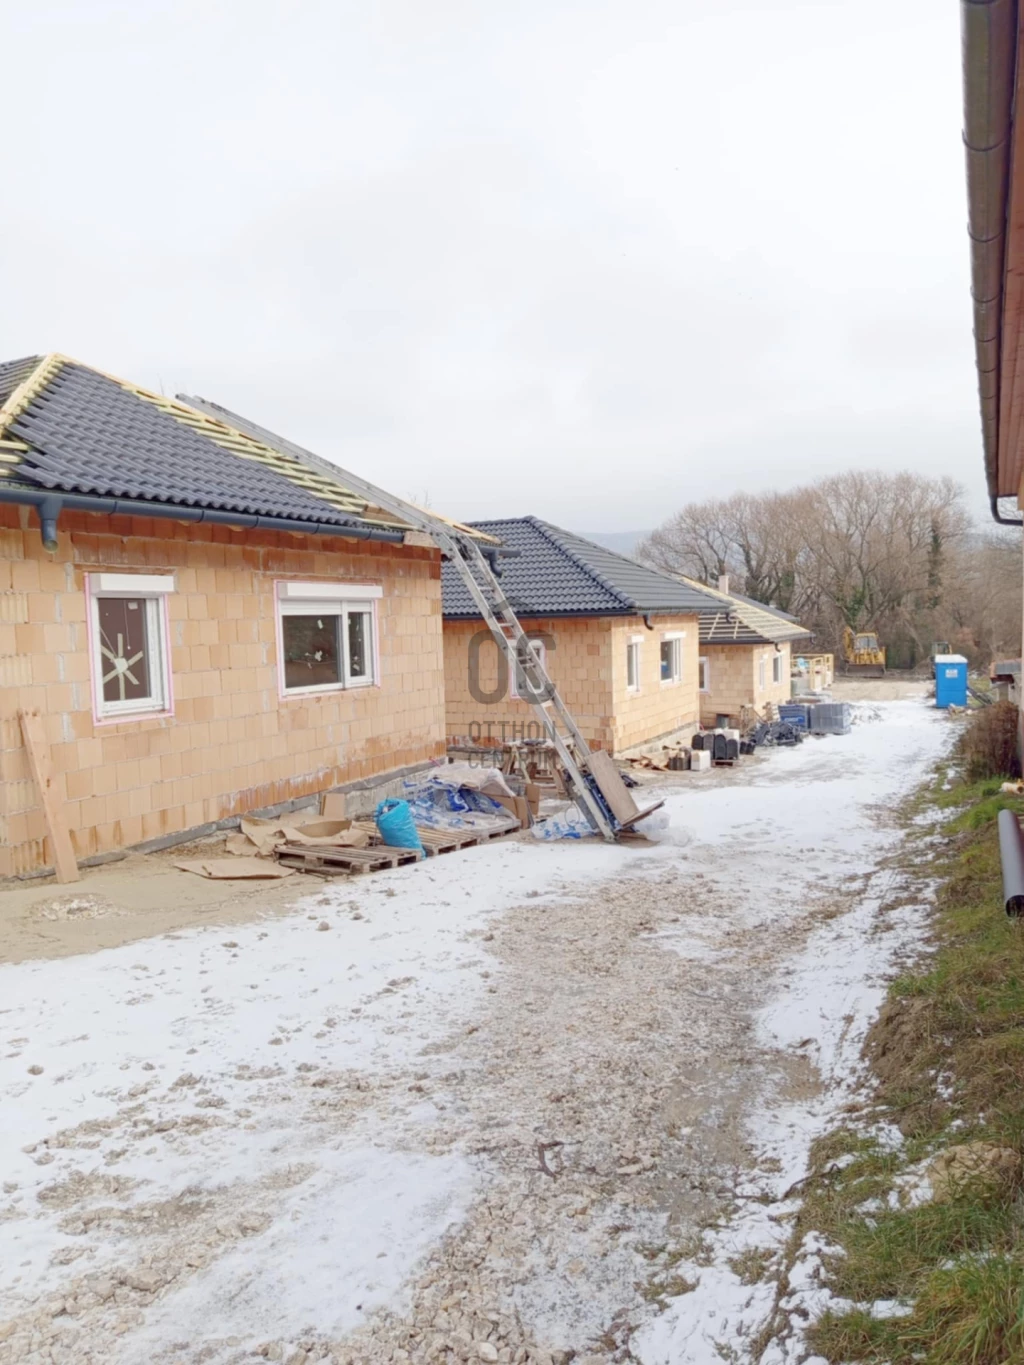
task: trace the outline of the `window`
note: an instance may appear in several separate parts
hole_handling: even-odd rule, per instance
[[[772,669],[773,682],[777,684],[783,682],[783,660],[781,654],[776,653],[773,657],[773,671]]]
[[[660,677],[662,683],[678,683],[681,679],[681,649],[682,637],[677,634],[663,637],[660,648]]]
[[[699,658],[699,689],[702,693],[710,691],[709,684],[709,662],[707,657],[703,656]]]
[[[758,683],[760,688],[763,689],[766,687],[766,661],[763,655],[759,658],[758,667]]]
[[[640,685],[640,639],[631,639],[627,644],[626,652],[627,670],[627,691],[638,692]]]
[[[281,686],[283,693],[315,692],[372,685],[377,681],[377,667],[373,599],[381,595],[382,589],[366,585],[286,582],[278,584],[278,608],[280,628]]]
[[[518,699],[531,700],[528,687],[520,689],[516,670],[512,670],[509,692],[511,698]],[[538,660],[542,667],[546,668],[546,645],[542,640],[530,638],[528,642],[532,652]],[[546,700],[542,693],[540,700]]]
[[[175,589],[172,575],[112,574],[88,575],[89,622],[94,713],[97,720],[165,713],[171,709],[172,698],[166,622],[166,597]]]

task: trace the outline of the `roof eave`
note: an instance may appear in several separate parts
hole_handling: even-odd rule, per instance
[[[1019,426],[1010,415],[1014,385],[1005,382],[1017,374],[1017,340],[1024,317],[1019,296],[1014,307],[1007,309],[1008,260],[1024,247],[1020,233],[1024,224],[1012,222],[1011,184],[1019,182],[1013,110],[1017,69],[1018,19],[1016,0],[961,0],[964,86],[964,142],[966,159],[975,347],[986,481],[994,513],[999,496],[1015,496],[1019,491],[1018,453],[1009,445]]]

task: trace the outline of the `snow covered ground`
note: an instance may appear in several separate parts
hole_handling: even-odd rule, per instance
[[[664,785],[672,824],[656,848],[516,840],[313,891],[287,917],[175,933],[92,955],[0,967],[0,1364],[235,1365],[256,1360],[347,1361],[624,1359],[627,1348],[646,1365],[714,1361],[723,1342],[741,1352],[776,1306],[774,1285],[746,1285],[727,1263],[745,1250],[778,1247],[786,1234],[784,1194],[803,1172],[808,1144],[841,1102],[893,957],[917,933],[920,909],[880,914],[893,874],[876,868],[900,836],[886,814],[944,749],[951,726],[921,700],[884,703],[852,732],[707,775],[673,775]],[[741,1211],[689,1262],[684,1248],[711,1213],[737,1196]],[[784,1340],[770,1348],[764,1365],[790,1359]],[[815,1292],[809,1248],[805,1297]]]

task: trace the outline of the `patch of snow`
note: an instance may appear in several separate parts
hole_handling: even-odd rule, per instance
[[[410,1275],[433,1242],[464,1217],[475,1181],[464,1159],[390,1153],[373,1148],[321,1152],[318,1171],[284,1199],[270,1228],[226,1251],[203,1276],[195,1277],[154,1307],[119,1365],[150,1365],[156,1350],[172,1339],[201,1340],[214,1322],[218,1336],[263,1339],[281,1337],[297,1339],[307,1334],[343,1335],[364,1324],[371,1313],[384,1306],[402,1308]]]
[[[507,842],[329,887],[299,902],[293,915],[250,924],[196,929],[87,956],[0,966],[0,1112],[0,1165],[5,1183],[0,1216],[0,1298],[9,1312],[32,1307],[82,1271],[80,1230],[65,1228],[63,1191],[83,1182],[97,1183],[96,1204],[110,1203],[109,1179],[121,1181],[115,1197],[127,1216],[190,1195],[264,1201],[270,1210],[289,1207],[287,1236],[313,1247],[332,1206],[357,1259],[363,1235],[353,1210],[372,1206],[372,1187],[354,1176],[368,1141],[380,1146],[380,1169],[393,1171],[400,1187],[423,1180],[424,1196],[395,1202],[389,1256],[405,1273],[450,1217],[436,1196],[462,1182],[455,1212],[472,1197],[477,1178],[467,1166],[415,1164],[379,1128],[360,1130],[358,1079],[409,1065],[475,1014],[495,965],[480,937],[490,918],[528,896],[553,896],[562,881],[613,878],[633,868],[636,850],[590,842],[548,846]],[[240,1245],[254,1284],[272,1284],[282,1244],[270,1238]],[[101,1270],[138,1254],[138,1245],[113,1234],[90,1256],[89,1270]],[[330,1191],[325,1204],[290,1192],[288,1172],[302,1164],[311,1188]],[[314,1072],[331,1081],[326,1093],[308,1088]],[[322,1316],[334,1320],[333,1298],[322,1298]],[[403,1276],[396,1273],[379,1279],[393,1288]],[[153,1220],[157,1248],[167,1240]],[[320,1094],[336,1103],[318,1110]],[[326,916],[331,933],[316,930]]]
[[[706,1238],[711,1265],[681,1263],[679,1272],[698,1281],[696,1290],[672,1300],[666,1311],[633,1335],[630,1348],[643,1365],[700,1365],[718,1358],[749,1359],[749,1345],[779,1306],[793,1324],[808,1323],[828,1307],[838,1310],[851,1306],[833,1299],[821,1280],[822,1256],[835,1253],[813,1234],[805,1240],[790,1268],[788,1294],[776,1303],[777,1286],[771,1279],[750,1288],[728,1265],[742,1252],[785,1249],[813,1141],[832,1126],[857,1085],[863,1038],[885,995],[897,958],[919,944],[926,906],[906,906],[883,917],[878,912],[891,891],[891,874],[877,865],[900,838],[883,817],[918,784],[948,746],[951,734],[935,711],[916,700],[878,706],[878,723],[864,724],[827,743],[843,746],[843,763],[827,769],[808,756],[808,744],[774,754],[771,768],[762,769],[761,781],[768,784],[790,769],[784,800],[758,821],[753,812],[761,803],[757,780],[745,790],[729,791],[736,826],[767,845],[777,841],[787,854],[785,872],[780,866],[780,895],[757,908],[771,922],[785,918],[787,901],[799,896],[808,876],[826,867],[834,885],[849,892],[850,909],[820,925],[776,980],[772,999],[757,1014],[757,1043],[765,1048],[813,1058],[824,1089],[810,1098],[783,1103],[767,1101],[751,1121],[750,1136],[770,1168],[740,1185],[740,1212]],[[758,1365],[810,1365],[798,1324],[790,1333],[774,1337]],[[725,839],[706,809],[690,818],[699,839]],[[803,845],[807,856],[794,866],[793,847]]]

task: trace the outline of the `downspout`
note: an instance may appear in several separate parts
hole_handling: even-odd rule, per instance
[[[1004,907],[1007,915],[1019,919],[1024,913],[1024,841],[1018,817],[1010,809],[1001,809],[997,818],[1002,878]]]
[[[335,524],[200,508],[90,495],[59,493],[0,487],[0,502],[31,506],[37,508],[44,547],[51,551],[57,549],[57,524],[62,510],[92,512],[231,526],[241,529],[259,529],[282,532],[313,534],[384,543],[402,544],[406,532],[365,526],[344,526]]]
[[[1024,524],[1024,515],[1013,517],[1005,517],[1000,511],[998,506],[999,498],[997,495],[992,495],[990,499],[990,506],[992,517],[997,524],[1005,526],[1020,527]]]

